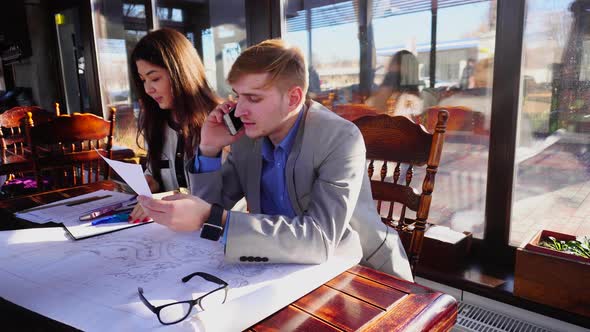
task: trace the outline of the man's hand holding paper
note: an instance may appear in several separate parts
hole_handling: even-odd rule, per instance
[[[144,196],[139,196],[138,201],[141,205],[146,213],[156,222],[176,231],[195,231],[201,229],[202,225],[209,217],[211,206],[210,204],[198,197],[185,194],[174,194],[158,200]]]

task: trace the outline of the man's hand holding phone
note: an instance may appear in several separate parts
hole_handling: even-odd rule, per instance
[[[224,114],[223,117],[225,124],[229,131],[231,135],[235,136],[240,130],[243,126],[243,123],[240,118],[235,116],[236,105],[234,105],[230,110],[229,112]]]
[[[199,148],[201,155],[209,157],[213,157],[218,156],[222,149],[222,148],[231,144],[238,140],[244,133],[233,125],[236,130],[236,134],[232,135],[229,130],[224,119],[224,115],[229,114],[233,109],[234,113],[236,104],[232,102],[226,102],[219,105],[210,112],[201,130],[201,138]]]

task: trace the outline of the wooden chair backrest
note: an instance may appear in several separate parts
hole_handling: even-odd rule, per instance
[[[9,149],[12,153],[21,155],[24,154],[25,142],[26,142],[25,127],[27,117],[27,113],[31,113],[33,120],[37,123],[42,123],[50,121],[56,117],[55,113],[43,109],[37,106],[17,106],[6,111],[0,115],[0,148],[4,157],[7,149]]]
[[[433,131],[437,123],[438,111],[445,109],[449,114],[449,120],[447,124],[447,133],[460,133],[458,132],[480,135],[489,135],[489,130],[485,129],[485,117],[483,113],[471,109],[463,106],[434,106],[425,110],[422,114],[418,116],[417,122],[425,126],[428,131]]]
[[[378,110],[368,105],[364,104],[339,104],[333,106],[332,109],[333,112],[350,121],[353,121],[364,116],[371,116],[379,114]]]
[[[408,253],[413,273],[419,258],[430,207],[436,174],[441,157],[448,114],[445,110],[441,110],[438,114],[438,121],[433,134],[426,131],[424,127],[403,116],[376,115],[359,118],[354,122],[360,129],[365,141],[367,162],[373,197],[377,202],[377,208],[382,217],[384,223],[400,232],[411,232],[411,238]],[[426,166],[420,191],[412,186],[416,166]],[[406,209],[416,212],[416,218],[412,219],[406,216]],[[382,163],[379,174],[375,174],[375,163]],[[394,216],[395,203],[399,203],[396,213],[399,209],[399,216]],[[402,168],[407,166],[405,173],[402,178]],[[387,210],[387,217],[383,216]],[[389,164],[393,165],[390,169]]]
[[[51,171],[52,189],[64,187],[80,185],[101,180],[101,172],[106,180],[110,177],[110,170],[94,149],[96,148],[102,155],[112,158],[112,152],[113,134],[115,126],[115,108],[111,108],[108,121],[93,114],[85,114],[75,113],[71,115],[61,115],[53,121],[37,125],[30,116],[27,125],[27,138],[32,150],[34,168],[38,189],[43,188],[42,175],[44,171]]]
[[[317,94],[316,95],[313,99],[320,103],[324,106],[329,109],[332,109],[333,103],[336,97],[336,93],[334,92],[325,92]]]

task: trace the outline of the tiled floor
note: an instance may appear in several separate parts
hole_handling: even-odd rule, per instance
[[[590,153],[585,146],[570,144],[557,143],[533,158],[519,165],[515,190],[516,195],[513,207],[513,217],[511,235],[511,244],[516,245],[520,244],[542,228],[575,235],[590,235],[590,166],[589,158]]]

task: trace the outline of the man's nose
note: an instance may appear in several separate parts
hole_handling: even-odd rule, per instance
[[[238,102],[235,107],[236,107],[234,114],[237,117],[239,117],[246,114],[247,113],[246,108],[246,107]]]

